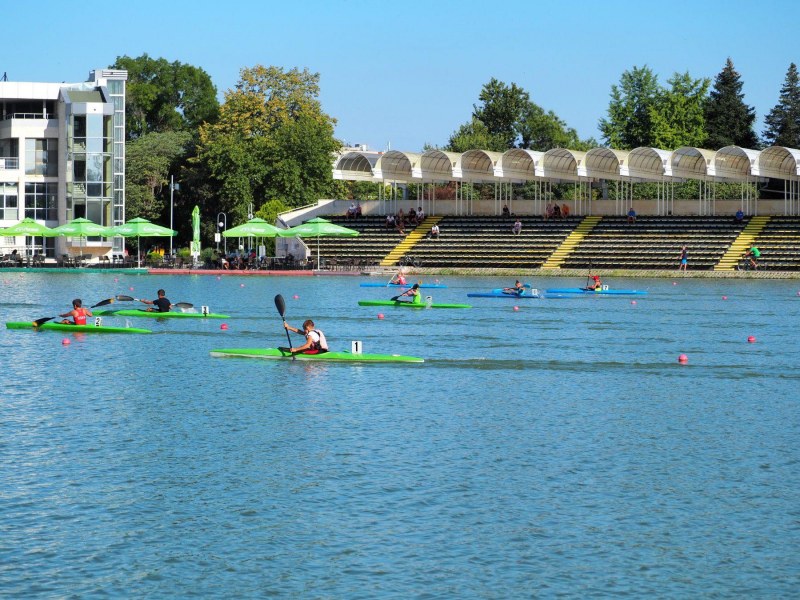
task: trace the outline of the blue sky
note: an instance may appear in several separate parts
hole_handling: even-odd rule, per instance
[[[790,62],[800,63],[800,3],[795,0],[766,0],[757,3],[740,0],[649,1],[509,0],[502,2],[438,0],[365,1],[361,0],[286,2],[240,0],[228,3],[202,0],[138,0],[131,2],[43,0],[35,3],[3,2],[3,50],[0,54],[0,71],[11,81],[83,81],[91,69],[111,65],[117,56],[144,54],[201,67],[210,75],[220,94],[236,84],[240,69],[258,64],[305,68],[321,74],[321,101],[326,112],[338,120],[336,136],[349,143],[365,143],[374,149],[421,150],[424,144],[444,145],[459,126],[468,121],[482,86],[493,77],[523,87],[537,104],[556,113],[582,136],[600,138],[596,123],[606,115],[610,90],[626,69],[647,64],[664,84],[673,73],[688,71],[694,77],[716,77],[730,56],[744,83],[745,101],[757,110],[757,133],[762,133],[764,115],[775,105]]]

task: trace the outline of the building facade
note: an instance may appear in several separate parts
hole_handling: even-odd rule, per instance
[[[44,83],[0,81],[0,228],[8,227],[27,217],[53,228],[81,216],[104,226],[123,224],[125,217],[125,107],[127,71],[98,69],[91,72],[87,81],[78,83]],[[9,253],[15,249],[23,256],[43,255],[52,258],[81,251],[96,257],[122,251],[122,239],[89,238],[85,239],[18,236],[0,238],[0,253]]]

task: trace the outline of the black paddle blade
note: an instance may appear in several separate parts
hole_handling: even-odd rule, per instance
[[[107,305],[111,304],[116,300],[113,298],[109,298],[104,300],[103,300],[91,306],[90,308],[93,308]]]
[[[284,317],[285,313],[285,302],[281,294],[277,294],[274,299],[275,305],[281,317]]]
[[[133,301],[136,299],[135,298],[125,295],[117,295],[115,300],[122,301]]]
[[[56,318],[57,317],[49,317],[47,318],[41,318],[33,321],[33,325],[34,327],[38,327],[44,323]]]
[[[392,301],[398,301],[398,300],[400,296],[398,295],[399,296],[395,296],[389,299]]]

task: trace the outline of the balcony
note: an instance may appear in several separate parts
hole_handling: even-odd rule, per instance
[[[15,157],[0,157],[0,171],[5,170],[15,170],[19,169],[19,159]]]

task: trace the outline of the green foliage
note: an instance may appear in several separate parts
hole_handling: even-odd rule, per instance
[[[798,81],[798,71],[795,64],[791,63],[787,72],[785,80],[780,92],[779,102],[768,114],[765,119],[766,128],[763,133],[763,138],[765,145],[785,146],[792,148],[800,148],[800,85]]]
[[[168,210],[169,194],[169,175],[176,172],[180,163],[184,160],[189,150],[192,133],[184,131],[148,133],[128,142],[126,146],[126,212],[128,216],[137,216],[160,221]]]
[[[215,120],[219,106],[215,87],[207,73],[201,69],[175,61],[171,63],[162,58],[153,60],[146,54],[136,58],[121,55],[110,68],[128,70],[128,79],[126,89],[126,123],[128,139],[135,139],[147,133],[183,130],[193,132],[204,122]]]
[[[493,77],[488,83],[484,85],[479,95],[479,99],[482,104],[473,106],[473,119],[483,123],[491,139],[496,140],[499,147],[498,152],[514,147],[518,136],[517,128],[522,112],[530,103],[530,98],[528,93],[514,83],[509,86]]]
[[[234,89],[226,91],[218,122],[204,124],[200,128],[196,159],[192,160],[194,169],[204,173],[217,189],[219,197],[213,210],[224,211],[233,222],[243,221],[251,203],[258,204],[262,198],[278,198],[290,207],[304,205],[331,194],[334,188],[332,176],[332,155],[341,146],[332,133],[336,121],[323,112],[317,96],[319,75],[296,69],[285,71],[281,68],[258,66],[241,70],[239,81]]]
[[[688,72],[681,74],[676,73],[668,82],[672,88],[660,90],[656,104],[652,110],[651,121],[654,125],[651,135],[653,147],[672,150],[682,146],[703,147],[706,139],[704,112],[705,101],[710,81],[706,79],[693,79]]]
[[[642,146],[651,147],[653,143],[652,131],[653,127],[652,119],[661,89],[657,77],[649,67],[645,66],[641,68],[634,66],[632,71],[626,71],[622,74],[619,85],[612,85],[611,98],[608,109],[608,118],[600,119],[599,126],[604,141],[612,148],[627,150]]]
[[[191,250],[188,248],[184,247],[177,249],[177,255],[178,257],[183,259],[187,259],[191,257]]]
[[[448,151],[462,153],[472,149],[481,149],[491,151],[503,152],[508,148],[501,136],[492,135],[485,124],[474,117],[469,123],[463,125],[450,137],[447,148]]]
[[[728,198],[739,198],[748,187],[751,195],[756,195],[756,183],[741,184],[737,183],[713,183],[715,197],[719,199]],[[671,184],[672,188],[670,194],[675,200],[697,200],[700,196],[700,180],[689,179],[684,181]],[[633,200],[652,199],[656,198],[658,194],[658,184],[654,182],[639,182],[633,184],[633,190],[632,194]],[[610,182],[607,189],[608,199],[617,200],[617,187]],[[626,191],[624,198],[626,200],[630,197]]]
[[[199,259],[202,263],[206,264],[210,263],[214,263],[220,258],[216,252],[215,248],[209,247],[203,247],[200,252]]]
[[[735,70],[732,60],[728,57],[725,67],[717,76],[704,107],[705,127],[707,135],[705,146],[711,149],[719,149],[727,146],[734,145],[751,149],[757,149],[759,144],[754,128],[756,114],[754,109],[744,103],[742,89],[743,85],[739,73]]]

